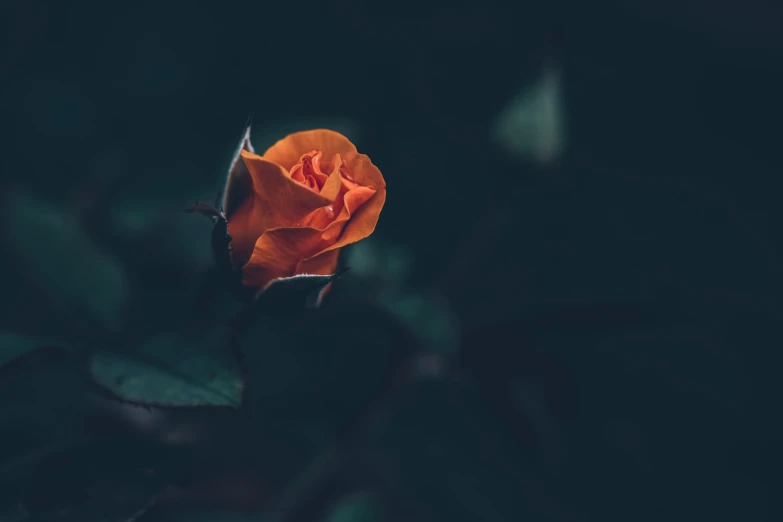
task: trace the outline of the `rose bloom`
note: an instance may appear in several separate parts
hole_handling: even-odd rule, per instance
[[[231,259],[234,265],[242,267],[242,284],[263,289],[273,280],[300,274],[330,275],[336,272],[341,248],[367,237],[374,231],[386,197],[386,183],[379,170],[366,155],[360,154],[348,138],[332,130],[318,129],[291,134],[278,142],[261,155],[242,148],[238,161],[243,161],[249,174],[242,191],[233,190],[231,206],[226,209],[228,233],[231,237]]]

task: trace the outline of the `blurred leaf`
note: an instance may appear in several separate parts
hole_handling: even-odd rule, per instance
[[[458,350],[460,337],[458,321],[449,304],[443,297],[435,293],[419,291],[415,288],[406,288],[405,283],[413,263],[412,257],[406,249],[387,245],[371,238],[351,247],[346,253],[346,264],[351,267],[352,273],[351,281],[346,281],[347,285],[355,292],[375,297],[380,306],[398,320],[416,336],[425,347],[443,357],[453,356]]]
[[[459,328],[457,319],[445,299],[434,294],[422,294],[411,292],[409,293],[383,293],[378,298],[381,305],[397,318],[430,350],[444,357],[450,357],[455,355],[459,348]]]
[[[193,338],[170,334],[159,335],[144,342],[133,352],[124,354],[104,351],[95,354],[90,363],[90,370],[95,381],[120,399],[135,403],[166,407],[189,406],[228,406],[236,408],[240,406],[244,384],[239,365],[227,347],[227,331],[216,327],[202,336]]]
[[[115,331],[120,328],[129,291],[124,271],[117,261],[101,250],[83,230],[74,218],[51,207],[20,190],[15,190],[9,199],[9,240],[15,254],[23,265],[23,270],[32,284],[42,289],[58,310],[77,326],[87,328],[96,325],[108,331]]]
[[[345,281],[354,291],[368,296],[374,295],[381,307],[402,323],[430,350],[444,357],[452,356],[459,350],[459,327],[457,318],[444,298],[438,294],[422,292],[414,288],[406,288],[405,283],[413,263],[412,257],[406,249],[387,245],[370,238],[352,247],[346,252],[346,264],[351,267],[351,281]]]
[[[379,522],[383,520],[383,514],[382,505],[376,497],[367,493],[353,494],[340,502],[328,515],[325,519],[325,522]]]
[[[42,346],[60,345],[62,344],[52,339],[39,338],[11,332],[0,331],[0,368],[17,358],[34,350]]]
[[[144,516],[143,522],[277,522],[276,520],[266,515],[258,514],[246,514],[230,512],[213,511],[175,512],[168,510],[151,510],[150,513]]]
[[[26,488],[22,503],[32,522],[56,521],[69,522],[124,522],[134,520],[148,509],[156,500],[158,495],[178,477],[182,463],[172,451],[162,446],[146,444],[132,439],[113,439],[107,440],[93,440],[79,446],[66,449],[50,457],[39,469]]]
[[[181,266],[183,270],[198,272],[207,268],[213,264],[214,255],[211,246],[209,228],[204,226],[204,222],[200,220],[181,212],[178,207],[179,203],[172,202],[171,206],[162,208],[152,208],[158,211],[160,221],[156,227],[154,233],[156,240],[153,251],[169,262],[173,262]]]
[[[407,279],[413,266],[413,260],[409,251],[403,247],[387,245],[375,238],[371,237],[346,248],[344,256],[345,260],[345,265],[351,267],[353,283],[365,287],[370,282],[382,288],[387,287],[397,287]]]
[[[543,72],[539,80],[511,101],[503,110],[496,121],[493,132],[495,140],[508,152],[514,156],[531,159],[540,163],[549,163],[559,158],[563,152],[565,139],[563,98],[561,72],[557,68],[549,66]]]
[[[128,272],[148,278],[167,270],[174,265],[181,273],[178,278],[194,276],[212,265],[214,256],[210,244],[210,230],[204,221],[182,211],[183,201],[209,201],[215,196],[215,187],[211,184],[191,182],[184,186],[180,183],[175,189],[162,189],[156,181],[135,186],[112,196],[103,229],[105,239],[122,260]]]

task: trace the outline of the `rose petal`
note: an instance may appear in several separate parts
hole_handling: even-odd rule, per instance
[[[234,255],[235,260],[248,259],[243,268],[243,284],[250,286],[264,286],[277,277],[287,277],[308,269],[309,263],[322,270],[335,268],[340,247],[356,242],[370,235],[374,230],[385,201],[385,179],[366,155],[359,154],[353,144],[344,135],[325,129],[317,129],[289,135],[272,146],[263,157],[242,153],[251,171],[258,196],[241,208],[237,222],[246,227],[237,246],[242,251]],[[292,180],[285,169],[295,166],[302,156],[315,150],[321,151],[325,158],[333,157],[332,170],[319,194]],[[255,233],[257,238],[249,256],[246,244]],[[297,186],[304,191],[293,194],[290,184]],[[280,199],[287,201],[288,205],[280,205]],[[317,195],[318,201],[307,197]]]
[[[314,150],[320,150],[325,158],[329,158],[336,154],[340,155],[345,164],[349,179],[361,185],[382,188],[386,186],[385,181],[380,171],[371,161],[367,155],[359,154],[353,143],[345,136],[332,130],[322,129],[317,129],[295,133],[287,136],[271,147],[264,153],[263,157],[289,169],[298,163],[302,155]]]
[[[363,186],[373,187],[377,189],[386,188],[386,183],[379,169],[375,166],[367,155],[361,154],[356,154],[349,157],[344,158],[349,179]]]
[[[333,169],[322,188],[320,194],[331,201],[334,201],[337,197],[341,190],[343,185],[342,179],[340,175],[340,168],[343,164],[342,160],[339,154],[335,154],[333,161]]]
[[[324,241],[321,237],[322,232],[311,227],[300,228],[280,228],[268,230],[263,233],[256,243],[250,258],[242,270],[242,281],[244,285],[263,287],[274,279],[281,277],[289,277],[294,275],[297,266],[302,259],[311,257],[324,249],[331,243]]]
[[[340,248],[347,245],[357,242],[371,235],[376,226],[386,198],[386,189],[381,189],[376,191],[368,201],[360,206],[358,210],[352,211],[353,215],[343,228],[342,232],[335,243],[326,249],[327,251]]]
[[[300,261],[295,269],[295,274],[303,274],[330,275],[336,273],[339,260],[339,250],[332,250],[301,261]]]
[[[254,219],[255,202],[258,197],[253,193],[242,202],[227,221],[227,233],[231,237],[230,246],[231,250],[230,255],[232,263],[239,266],[247,262],[253,252],[253,248],[258,237],[263,233],[263,229]]]
[[[358,187],[344,194],[344,203],[343,207],[335,221],[340,222],[349,222],[353,219],[352,216],[357,213],[361,206],[371,199],[376,192],[375,189],[367,187]],[[335,240],[343,231],[344,227],[328,226],[324,232],[324,239],[331,240]]]
[[[298,162],[302,155],[314,150],[320,150],[326,158],[330,158],[339,153],[344,159],[357,154],[357,149],[349,139],[340,133],[326,129],[316,129],[291,134],[280,140],[271,147],[263,154],[264,158],[280,165],[287,169],[291,169]]]
[[[354,188],[344,193],[341,201],[335,200],[333,204],[317,209],[304,218],[301,222],[302,226],[310,227],[324,231],[329,227],[330,232],[329,238],[335,239],[342,229],[328,226],[336,221],[342,222],[348,220],[353,213],[375,193],[375,189],[367,187],[359,187],[354,185]]]
[[[254,193],[247,197],[228,220],[228,234],[232,237],[231,246],[231,255],[233,263],[241,265],[249,259],[256,241],[266,229],[294,226],[315,209],[331,204],[330,200],[291,179],[287,171],[280,166],[250,152],[243,150],[241,156],[248,168],[253,182]]]
[[[375,190],[365,187],[360,187],[349,192],[345,196],[344,210],[338,218],[324,228],[316,228],[311,226],[294,228],[286,227],[267,230],[258,238],[251,256],[243,268],[243,284],[250,286],[263,286],[273,279],[280,277],[289,277],[297,273],[300,263],[330,251],[338,252],[337,248],[362,239],[373,231],[385,197],[385,189],[380,200]],[[362,212],[364,206],[371,206],[371,212]],[[353,226],[352,221],[359,218],[358,226]]]
[[[320,230],[326,229],[334,220],[336,216],[332,206],[328,206],[317,209],[303,219],[302,224],[303,227],[309,227]]]
[[[290,169],[289,177],[301,184],[308,186],[308,188],[320,193],[321,189],[328,178],[328,175],[322,172],[320,166],[320,162],[322,155],[321,151],[314,150],[300,157],[300,161]]]
[[[330,203],[328,199],[290,178],[289,173],[281,166],[257,155],[246,151],[242,151],[242,156],[246,163],[253,179],[254,190],[267,205],[261,210],[263,214],[262,218],[269,224],[268,228],[294,223],[302,217],[316,208],[326,205]]]

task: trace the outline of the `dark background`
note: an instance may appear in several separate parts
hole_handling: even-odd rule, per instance
[[[0,398],[14,413],[2,413],[3,457],[3,503],[11,520],[20,499],[33,520],[98,520],[89,502],[108,503],[106,519],[127,520],[136,509],[112,510],[130,498],[152,499],[136,476],[107,492],[84,494],[84,483],[108,484],[94,466],[121,477],[117,454],[152,461],[171,449],[192,466],[140,520],[314,520],[343,501],[353,507],[330,515],[334,521],[417,520],[543,521],[780,520],[781,294],[781,94],[783,90],[783,11],[773,1],[535,2],[366,2],[207,4],[44,2],[29,0],[2,7],[3,160],[2,313],[3,351],[27,355],[0,368]],[[219,190],[249,112],[254,113],[253,142],[261,150],[289,132],[325,125],[345,133],[380,167],[388,183],[388,200],[368,247],[346,253],[347,272],[313,321],[337,328],[325,337],[274,350],[257,382],[267,391],[253,433],[222,408],[175,411],[120,406],[107,399],[60,419],[81,367],[69,360],[109,343],[130,345],[152,335],[195,325],[222,309],[200,290],[211,262],[208,221],[180,210],[197,199],[210,201]],[[508,103],[549,71],[556,71],[560,145],[546,159],[521,150],[533,139],[525,133],[510,144],[493,133],[498,117],[514,118]],[[410,364],[424,366],[398,386],[386,373]],[[69,345],[66,361],[41,346]],[[207,450],[187,437],[211,433]],[[319,475],[321,458],[340,463]],[[311,489],[296,485],[315,473]],[[415,309],[403,297],[425,300]],[[379,305],[390,292],[395,305]]]

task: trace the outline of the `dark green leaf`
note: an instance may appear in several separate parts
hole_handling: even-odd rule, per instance
[[[224,329],[216,328],[201,336],[188,339],[171,333],[149,339],[131,353],[99,352],[94,355],[90,364],[91,373],[95,381],[120,399],[135,403],[166,407],[189,406],[220,406],[239,407],[244,385],[239,365],[227,347],[228,334]]]
[[[233,213],[241,204],[245,198],[253,189],[250,173],[240,155],[242,150],[254,152],[250,139],[250,132],[252,116],[248,118],[245,131],[229,170],[224,193],[224,200],[223,204],[226,217],[230,217]]]
[[[349,269],[343,269],[332,275],[314,275],[304,274],[291,277],[276,279],[269,283],[257,297],[253,308],[256,313],[266,313],[281,314],[294,313],[306,308],[317,308],[320,304],[325,287],[344,274]]]

